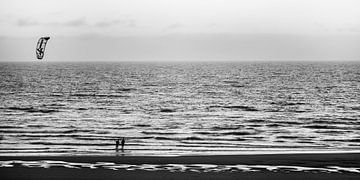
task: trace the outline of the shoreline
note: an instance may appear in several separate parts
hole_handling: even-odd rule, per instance
[[[35,157],[39,156],[46,157],[61,157],[72,156],[70,157],[77,156],[100,156],[104,157],[109,156],[135,156],[137,157],[142,156],[159,157],[157,156],[172,157],[195,156],[232,156],[255,155],[275,155],[298,154],[355,154],[360,153],[360,150],[353,150],[355,149],[347,150],[295,150],[297,151],[291,150],[244,150],[240,152],[239,151],[235,152],[224,152],[220,153],[208,152],[193,152],[181,153],[161,152],[163,153],[157,152],[145,152],[127,149],[123,151],[118,151],[112,150],[111,152],[91,153],[81,152],[83,153],[44,153],[40,152],[36,153],[35,152],[31,153],[27,152],[23,153],[19,152],[20,153],[0,153],[0,157]]]
[[[358,179],[360,176],[360,153],[308,153],[306,154],[274,154],[252,155],[223,155],[201,156],[179,156],[175,157],[155,156],[0,156],[0,162],[3,164],[0,168],[1,179],[13,179],[17,180],[34,179],[120,179],[188,179],[192,178],[203,179],[288,179],[335,179]],[[12,166],[3,166],[7,163]]]
[[[334,162],[342,164],[340,160],[358,162],[354,164],[360,165],[360,153],[290,153],[285,153],[281,154],[253,154],[231,155],[199,155],[177,156],[134,156],[120,155],[86,155],[46,156],[4,156],[0,155],[0,161],[15,160],[15,159],[22,160],[29,160],[33,161],[38,160],[56,160],[80,162],[94,162],[98,161],[115,162],[125,162],[129,164],[150,163],[159,163],[163,164],[180,163],[202,163],[225,164],[255,164],[261,162],[274,165],[285,163],[285,165],[297,162],[313,164],[329,163],[334,164]]]

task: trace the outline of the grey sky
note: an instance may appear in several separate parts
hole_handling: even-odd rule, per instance
[[[360,60],[360,2],[356,0],[0,0],[0,61],[34,60],[35,56],[34,47],[38,38],[47,35],[51,36],[46,52],[45,59],[49,61],[74,60],[119,60],[123,61],[148,60],[289,60]]]

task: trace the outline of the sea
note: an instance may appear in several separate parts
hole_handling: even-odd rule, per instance
[[[27,62],[0,62],[0,156],[49,155],[158,155],[170,156],[189,155],[207,155],[310,152],[347,152],[360,151],[360,62],[172,62],[68,62],[31,61]],[[115,150],[115,140],[125,138],[124,150]]]

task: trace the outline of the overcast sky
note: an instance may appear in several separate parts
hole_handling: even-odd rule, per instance
[[[37,39],[42,36],[51,36],[44,59],[48,61],[91,61],[95,60],[142,61],[150,60],[159,61],[203,61],[284,60],[360,60],[360,0],[354,0],[0,0],[0,61],[33,61],[35,57],[35,47]]]

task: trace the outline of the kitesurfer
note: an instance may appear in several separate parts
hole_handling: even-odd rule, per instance
[[[119,143],[119,139],[117,139],[116,142],[116,146],[115,150],[118,151]]]
[[[125,140],[124,136],[121,141],[122,151],[124,151]]]

